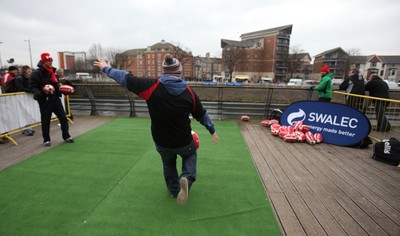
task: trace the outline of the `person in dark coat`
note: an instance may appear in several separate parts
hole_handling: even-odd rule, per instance
[[[190,88],[182,78],[182,66],[178,59],[173,58],[171,54],[166,54],[162,64],[162,75],[159,79],[139,78],[127,72],[119,70],[113,68],[102,59],[95,61],[93,66],[97,66],[111,78],[145,100],[149,110],[151,121],[151,132],[156,148],[160,155],[163,163],[164,178],[168,190],[172,197],[177,198],[177,203],[181,205],[185,204],[188,198],[189,189],[196,180],[196,173],[197,153],[194,139],[191,133],[191,125],[190,114],[206,128],[212,136],[213,143],[218,143],[219,139],[215,129],[214,125],[196,93]],[[177,169],[177,156],[182,156],[182,171],[179,176]]]
[[[61,93],[59,89],[59,83],[57,78],[55,74],[56,68],[52,67],[53,58],[51,57],[49,53],[41,53],[41,59],[38,64],[38,69],[34,70],[29,81],[29,85],[32,90],[34,97],[34,99],[38,101],[41,115],[41,121],[43,140],[44,138],[43,145],[46,146],[51,146],[50,131],[50,125],[52,113],[54,113],[60,121],[62,133],[62,137],[66,143],[73,143],[74,141],[69,133],[69,127],[68,122],[65,111],[60,98],[62,97]],[[43,88],[47,85],[51,85],[55,90],[49,91]]]
[[[372,74],[368,82],[365,86],[365,90],[369,92],[369,96],[374,97],[381,98],[390,99],[389,92],[389,88],[386,82],[380,78],[377,74]],[[387,118],[385,114],[386,109],[389,104],[390,103],[386,101],[376,100],[374,101],[375,107],[375,111],[377,122],[377,126],[376,131],[383,132],[389,132],[391,129],[391,125]]]
[[[32,73],[32,69],[28,66],[26,65],[21,68],[22,73],[15,78],[15,82],[16,90],[15,92],[23,92],[32,93],[32,89],[29,86],[29,80]]]
[[[347,78],[340,84],[339,89],[342,90],[346,90],[347,93],[361,95],[365,95],[365,82],[363,78],[359,73],[360,72],[356,69],[351,69]],[[355,108],[361,111],[363,107],[363,103],[364,99],[362,97],[352,96],[347,96],[346,99],[346,103],[347,105]]]
[[[21,92],[32,93],[32,89],[29,86],[29,80],[32,73],[32,69],[27,65],[26,65],[21,68],[21,74],[19,75],[15,78],[15,92]],[[28,128],[21,133],[24,135],[29,136],[33,136],[35,132],[32,128]]]

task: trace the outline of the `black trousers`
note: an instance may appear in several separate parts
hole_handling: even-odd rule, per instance
[[[377,122],[377,130],[380,131],[386,132],[391,130],[391,125],[387,118],[385,114],[386,109],[389,104],[388,102],[382,101],[375,101],[375,111]]]
[[[68,121],[66,115],[65,111],[62,105],[61,99],[57,96],[56,95],[52,95],[47,97],[46,102],[42,103],[39,103],[41,118],[42,134],[44,142],[49,141],[51,141],[50,136],[50,126],[52,113],[54,113],[60,121],[62,133],[62,137],[64,140],[68,138],[70,138]]]

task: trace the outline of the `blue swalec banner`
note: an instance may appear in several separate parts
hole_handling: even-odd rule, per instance
[[[343,146],[349,146],[357,144],[367,137],[371,129],[371,125],[369,119],[361,112],[351,107],[342,104],[329,102],[307,101],[299,101],[301,102],[296,102],[288,106],[284,111],[281,118],[281,125],[293,125],[295,121],[302,121],[304,124],[309,126],[312,133],[321,133],[323,136],[323,141],[327,143]]]

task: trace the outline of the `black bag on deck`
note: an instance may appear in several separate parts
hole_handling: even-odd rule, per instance
[[[375,143],[374,148],[374,153],[372,157],[373,159],[392,165],[399,165],[400,163],[400,141],[395,138],[389,138],[391,139],[382,140],[382,142],[379,142]]]
[[[279,121],[280,121],[281,117],[283,113],[283,111],[279,109],[274,109],[271,114],[270,116],[270,120],[275,119]]]
[[[365,138],[364,138],[361,142],[351,146],[349,147],[355,148],[364,149],[368,148],[371,143],[372,145],[372,141],[370,137],[368,136]]]

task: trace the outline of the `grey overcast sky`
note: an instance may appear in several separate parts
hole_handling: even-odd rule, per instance
[[[0,51],[3,65],[7,65],[6,60],[14,58],[16,64],[30,64],[28,43],[23,40],[30,40],[34,67],[39,60],[41,52],[49,52],[55,59],[54,66],[58,67],[57,51],[87,51],[94,44],[100,44],[103,48],[112,47],[125,50],[136,48],[145,48],[158,42],[163,39],[176,45],[178,44],[195,55],[205,56],[205,52],[210,52],[212,56],[221,56],[220,39],[240,40],[241,34],[292,24],[291,46],[298,46],[313,57],[321,52],[341,46],[344,50],[359,49],[362,55],[400,55],[400,0],[394,0],[274,0],[249,0],[245,1],[229,0],[203,0],[199,1],[181,0],[120,0],[110,1],[98,0],[94,1],[76,0],[43,0],[37,1],[15,0],[1,0],[0,7]]]

